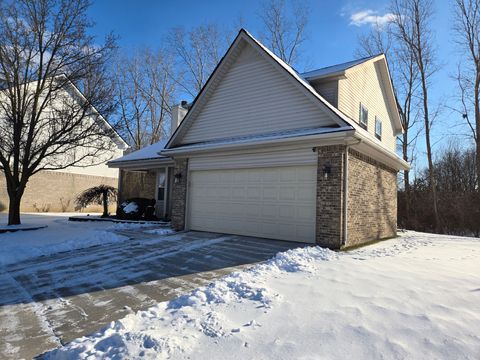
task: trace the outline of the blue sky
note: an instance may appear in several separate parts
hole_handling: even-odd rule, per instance
[[[147,46],[154,48],[160,46],[165,36],[172,27],[182,26],[188,28],[210,22],[215,22],[230,28],[242,17],[244,25],[254,36],[258,36],[261,24],[258,17],[259,1],[248,0],[236,1],[169,1],[137,0],[133,1],[121,0],[94,0],[89,13],[96,24],[93,30],[95,35],[101,37],[112,31],[119,36],[119,44],[122,51],[127,53],[138,47]],[[368,10],[372,16],[383,16],[388,13],[388,1],[371,1],[367,0],[347,1],[308,0],[310,11],[307,42],[303,45],[303,53],[309,68],[297,70],[307,70],[355,59],[354,55],[357,44],[358,35],[368,31],[370,25],[366,17],[366,23],[359,25],[352,24],[351,16]],[[433,25],[438,57],[441,68],[432,80],[432,104],[454,106],[452,95],[455,90],[455,82],[449,77],[455,72],[459,51],[454,43],[450,28],[452,21],[452,0],[436,0],[435,4]],[[467,134],[468,130],[460,117],[445,107],[433,128],[433,141],[438,150],[445,144],[448,137],[465,144],[469,144],[465,136],[453,136],[460,133]],[[423,136],[418,145],[419,150],[418,157],[424,159]],[[419,165],[425,163],[421,160]]]

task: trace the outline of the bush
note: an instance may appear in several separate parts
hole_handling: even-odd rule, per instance
[[[109,201],[115,200],[117,195],[117,191],[114,187],[106,185],[100,185],[85,190],[79,195],[77,197],[75,201],[78,208],[84,208],[91,204],[103,204],[103,212],[102,217],[106,217],[109,215],[108,210],[108,205]]]

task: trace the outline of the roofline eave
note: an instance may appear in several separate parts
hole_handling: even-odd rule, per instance
[[[356,132],[352,127],[343,131],[338,131],[327,133],[282,138],[263,140],[256,140],[240,143],[218,144],[207,144],[200,147],[188,147],[188,146],[166,149],[161,152],[163,156],[178,156],[187,155],[202,152],[212,152],[222,150],[238,149],[267,146],[277,144],[281,145],[316,140],[344,140],[352,136]]]
[[[110,161],[106,163],[109,168],[116,168],[123,169],[143,167],[154,168],[157,166],[162,166],[174,164],[173,159],[169,158],[152,158],[148,159],[141,159],[121,161]]]

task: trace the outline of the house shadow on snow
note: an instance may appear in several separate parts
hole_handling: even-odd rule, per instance
[[[282,251],[308,245],[301,243],[271,240],[257,238],[199,232],[188,232],[166,237],[162,241],[147,239],[131,240],[127,242],[108,244],[36,258],[7,267],[5,275],[0,278],[0,287],[2,291],[0,298],[0,306],[19,304],[69,297],[155,281],[166,280],[162,287],[175,287],[171,279],[182,277],[187,281],[195,283],[195,278],[200,276],[204,283],[228,272],[222,269],[266,261]]]

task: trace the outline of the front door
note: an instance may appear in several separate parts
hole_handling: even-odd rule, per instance
[[[156,216],[159,218],[163,218],[165,215],[166,188],[166,180],[167,176],[166,172],[166,168],[161,168],[157,170],[157,179],[156,184],[157,182],[156,199]]]

